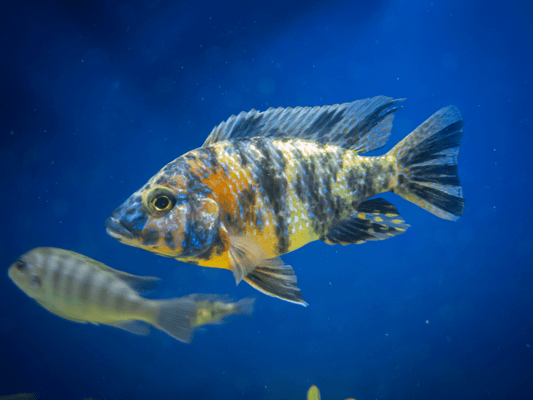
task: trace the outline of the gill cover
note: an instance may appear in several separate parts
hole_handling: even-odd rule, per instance
[[[212,246],[214,241],[218,234],[219,226],[219,205],[213,200],[206,197],[193,197],[189,202],[189,212],[185,228],[185,236],[182,245],[183,251],[179,257],[195,257],[200,255],[207,251]]]

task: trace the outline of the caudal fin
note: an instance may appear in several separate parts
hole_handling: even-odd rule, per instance
[[[457,162],[459,147],[462,136],[463,121],[459,110],[454,106],[448,106],[438,111],[429,118],[393,148],[390,152],[396,156],[399,170],[398,185],[392,191],[397,194],[441,218],[452,220],[457,220],[464,210],[464,201],[458,175]]]
[[[192,322],[196,315],[196,303],[188,298],[180,298],[163,301],[161,302],[159,314],[156,325],[157,328],[165,332],[176,339],[186,343],[191,341],[193,329]]]
[[[252,315],[254,306],[255,298],[244,298],[246,299],[242,299],[236,303],[235,304],[235,313],[248,316]]]

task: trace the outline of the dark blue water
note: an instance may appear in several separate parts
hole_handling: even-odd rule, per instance
[[[34,391],[45,399],[303,399],[310,384],[319,386],[323,399],[529,399],[533,397],[533,285],[532,176],[533,10],[531,2],[399,1],[271,1],[267,2],[213,1],[7,1],[0,3],[0,172],[2,179],[0,256],[5,270],[21,254],[36,246],[53,246],[80,252],[116,268],[136,274],[162,277],[161,299],[197,293],[227,294],[235,300],[249,296],[257,297],[254,316],[230,318],[227,323],[197,332],[191,345],[183,344],[156,330],[146,338],[109,327],[78,324],[54,316],[27,297],[5,276],[0,281],[0,395]],[[315,242],[283,257],[295,270],[308,308],[265,296],[243,283],[236,287],[231,272],[187,265],[118,243],[106,234],[104,223],[111,212],[169,161],[202,144],[212,128],[230,115],[256,108],[327,105],[377,96],[408,98],[396,116],[392,137],[386,147],[374,154],[382,154],[438,109],[454,103],[466,120],[458,166],[467,207],[459,222],[444,221],[392,194],[382,196],[396,205],[411,229],[391,240],[344,247]]]

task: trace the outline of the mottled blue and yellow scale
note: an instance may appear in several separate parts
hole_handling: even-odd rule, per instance
[[[379,97],[334,106],[270,109],[264,112],[252,111],[231,117],[214,128],[202,147],[187,153],[167,165],[119,208],[107,222],[108,233],[122,242],[189,263],[233,270],[237,283],[242,279],[264,293],[304,305],[292,268],[284,264],[278,257],[318,239],[331,244],[363,243],[368,240],[382,240],[403,233],[407,226],[393,205],[373,196],[388,191],[394,192],[442,218],[455,219],[463,212],[464,203],[457,173],[457,155],[462,132],[462,118],[454,106],[442,108],[386,154],[377,158],[360,155],[384,146],[390,134],[394,114],[401,100]]]
[[[378,193],[390,190],[396,181],[397,172],[394,166],[394,158],[390,156],[376,157],[362,157],[352,150],[347,150],[337,146],[301,140],[274,140],[250,139],[234,143],[228,142],[213,145],[212,149],[221,168],[218,174],[210,171],[206,184],[212,189],[215,199],[222,208],[223,219],[234,233],[259,240],[265,254],[272,258],[292,251],[310,242],[323,238],[331,226],[353,214],[361,201]],[[188,154],[194,156],[195,151]]]

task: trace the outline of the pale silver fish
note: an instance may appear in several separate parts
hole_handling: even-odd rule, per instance
[[[101,324],[117,327],[136,334],[147,335],[150,328],[141,322],[150,324],[182,342],[190,342],[193,328],[192,322],[196,317],[197,308],[195,302],[187,298],[164,300],[151,300],[141,297],[137,292],[153,289],[160,279],[153,277],[137,276],[113,269],[95,260],[75,252],[54,248],[43,247],[34,249],[26,253],[10,266],[8,275],[19,288],[49,311],[61,317],[75,322]]]

